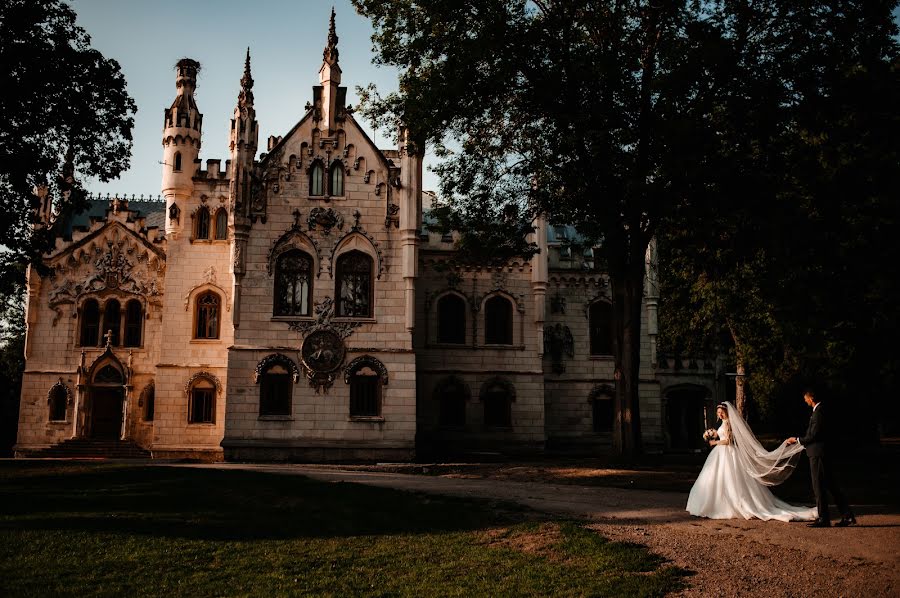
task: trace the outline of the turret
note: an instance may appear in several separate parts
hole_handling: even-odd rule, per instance
[[[195,162],[198,158],[201,145],[202,116],[197,107],[194,97],[197,73],[200,69],[200,64],[192,59],[184,58],[176,64],[177,75],[176,79],[177,95],[170,108],[164,110],[162,185],[162,192],[166,199],[168,216],[166,230],[168,234],[177,232],[184,220],[180,215],[193,190],[193,178],[196,169]]]
[[[318,104],[320,120],[319,127],[326,136],[336,129],[335,123],[341,116],[346,95],[346,88],[341,88],[341,71],[338,61],[339,53],[337,48],[338,40],[335,23],[335,11],[332,7],[327,44],[323,52],[323,63],[320,71],[321,95]]]
[[[418,232],[421,225],[422,203],[422,171],[423,155],[422,148],[416,145],[408,128],[404,127],[400,130],[398,151],[400,158],[399,223],[402,251],[402,266],[405,296],[405,323],[407,331],[412,335],[415,325],[415,282],[418,275]]]

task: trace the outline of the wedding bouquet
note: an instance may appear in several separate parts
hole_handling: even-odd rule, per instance
[[[703,435],[704,442],[709,442],[709,441],[718,439],[717,433],[715,429],[710,428],[705,431]]]

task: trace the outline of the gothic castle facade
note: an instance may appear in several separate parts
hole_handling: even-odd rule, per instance
[[[567,242],[573,230],[536,222],[537,255],[500,266],[461,266],[454,261],[453,237],[428,231],[426,214],[433,196],[422,191],[422,158],[401,139],[397,149],[377,149],[347,108],[333,19],[317,85],[303,118],[283,136],[270,138],[264,154],[259,154],[249,51],[230,128],[230,160],[199,160],[203,118],[194,97],[198,64],[188,58],[177,63],[177,98],[164,112],[162,202],[93,198],[91,210],[67,221],[54,249],[45,256],[46,276],[31,267],[27,282],[27,342],[16,454],[36,454],[73,439],[110,439],[134,443],[156,457],[248,460],[411,459],[416,452],[539,451],[549,447],[601,450],[611,444],[614,380],[608,283],[603,272],[594,267],[591,250],[573,252]],[[642,431],[647,449],[670,450],[695,446],[705,426],[705,410],[714,402],[713,363],[669,363],[656,353],[658,287],[654,255],[648,254],[640,379]],[[54,218],[46,197],[39,211],[45,226]]]

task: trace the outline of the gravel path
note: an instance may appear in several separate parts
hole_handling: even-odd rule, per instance
[[[694,574],[687,579],[690,587],[680,594],[686,596],[900,596],[900,516],[893,507],[870,506],[856,509],[859,525],[851,528],[810,529],[803,523],[762,522],[757,520],[710,520],[691,517],[683,510],[687,497],[685,493],[558,484],[543,480],[519,481],[442,476],[430,476],[301,465],[265,465],[213,464],[186,467],[241,468],[304,476],[325,481],[358,483],[404,490],[456,496],[491,498],[519,503],[535,510],[592,520],[591,527],[610,539],[640,543]]]

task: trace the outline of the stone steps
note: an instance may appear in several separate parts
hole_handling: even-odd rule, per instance
[[[39,458],[101,459],[147,459],[151,458],[150,452],[127,440],[81,439],[70,439],[49,448],[20,453],[22,457]]]

